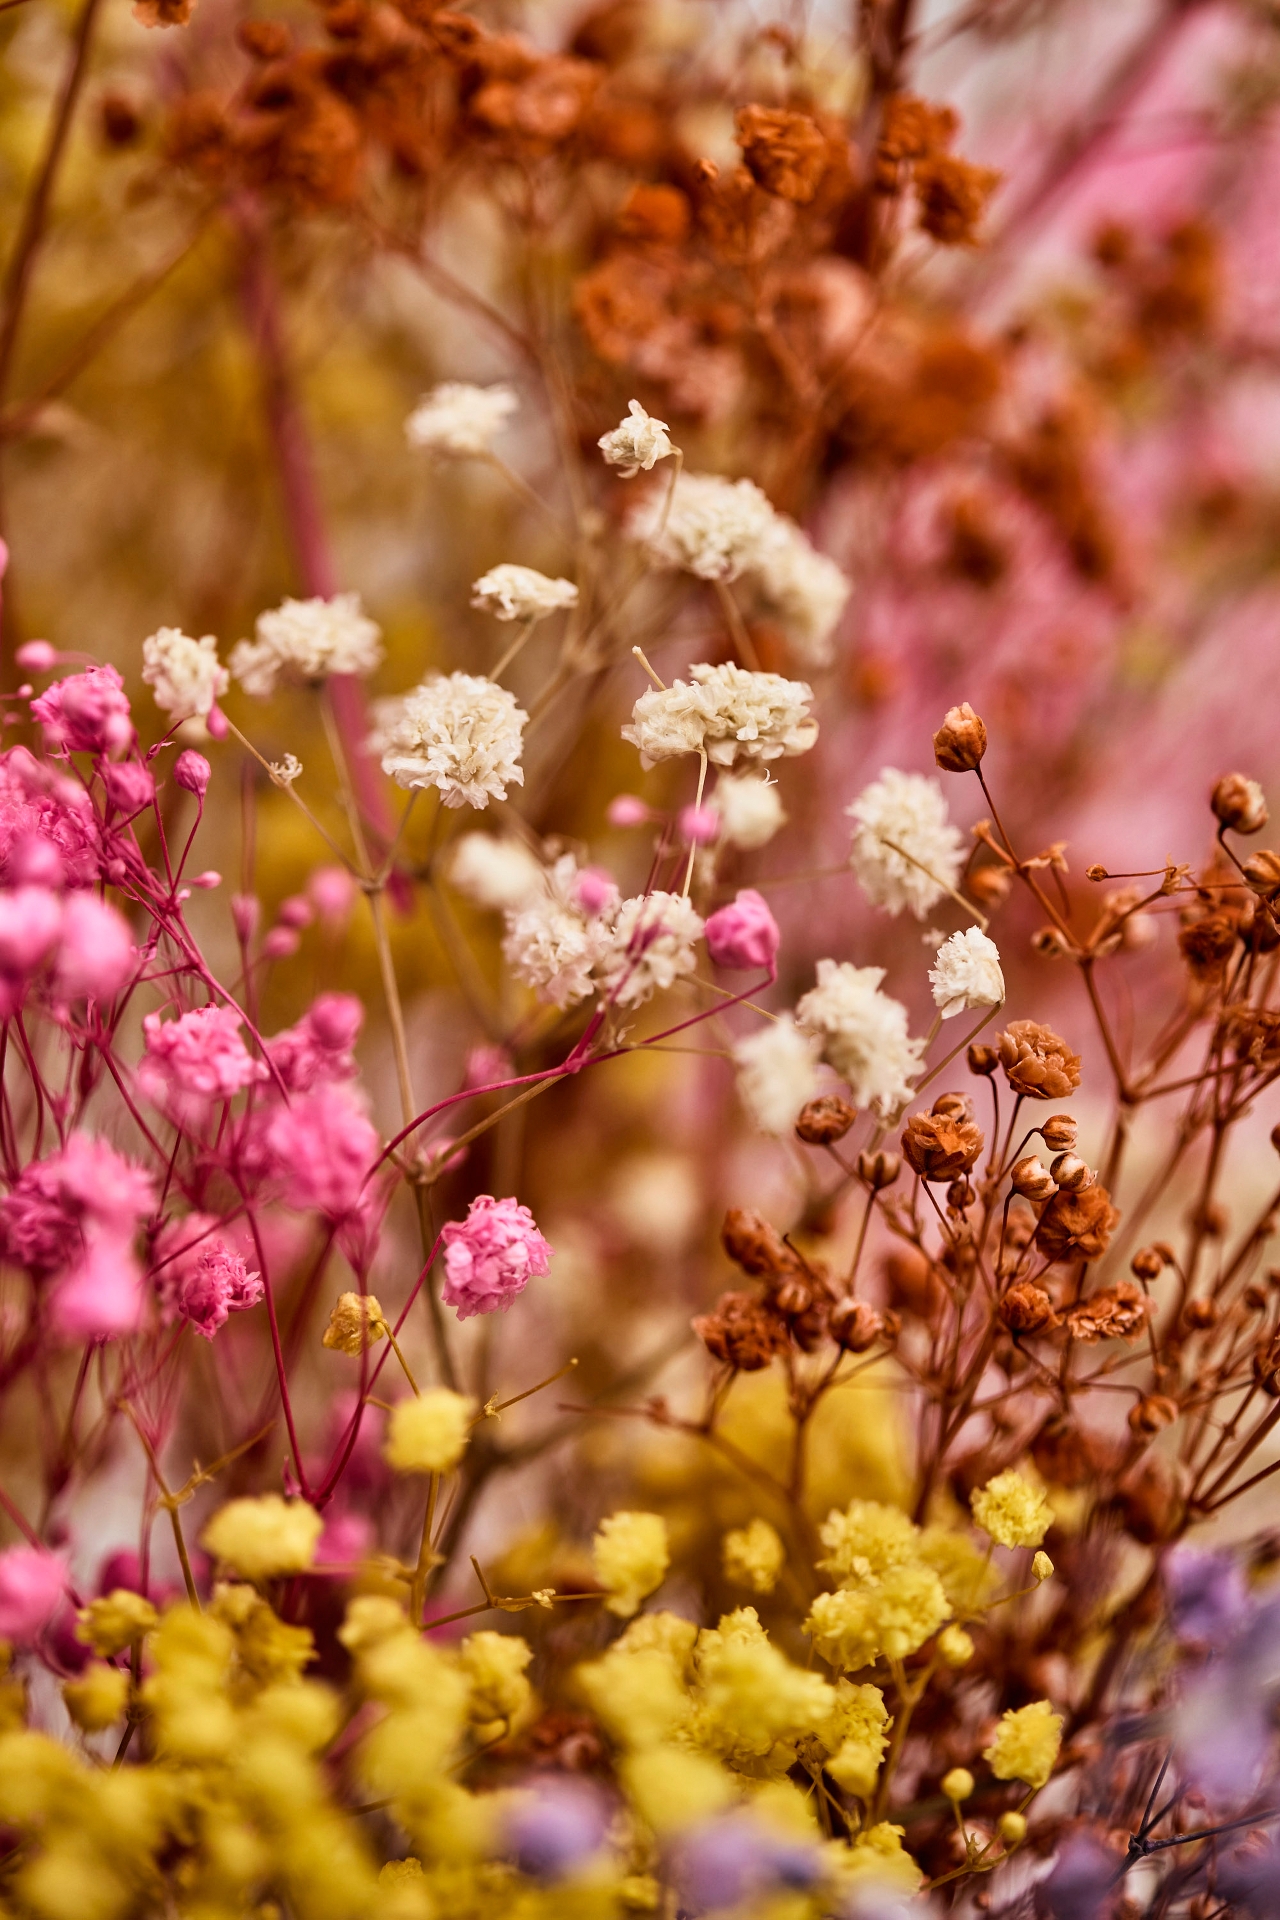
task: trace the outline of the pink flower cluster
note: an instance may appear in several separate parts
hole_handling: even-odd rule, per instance
[[[218,1230],[220,1223],[214,1215],[194,1213],[167,1224],[156,1238],[152,1264],[152,1274],[165,1323],[184,1318],[203,1338],[211,1339],[232,1313],[252,1307],[263,1298],[264,1286],[259,1271],[250,1271],[244,1258],[232,1249]]]
[[[51,1302],[52,1324],[67,1339],[106,1338],[136,1329],[143,1309],[142,1273],[131,1246],[139,1224],[151,1211],[154,1196],[150,1178],[105,1142],[84,1133],[74,1133],[59,1152],[27,1165],[0,1206],[0,1240],[6,1257],[40,1281],[57,1279]]]
[[[531,1278],[546,1276],[553,1249],[538,1230],[530,1210],[512,1198],[497,1199],[481,1194],[472,1201],[465,1221],[448,1223],[443,1229],[445,1279],[440,1298],[464,1320],[477,1314],[507,1310]]]
[[[21,1546],[0,1553],[0,1637],[18,1646],[29,1645],[43,1633],[62,1604],[67,1582],[66,1568],[59,1557],[40,1548]]]
[[[0,759],[0,883],[11,887],[35,880],[47,885],[77,888],[89,886],[98,878],[102,854],[99,826],[89,795],[67,776],[39,762],[25,747],[16,747]]]
[[[132,972],[137,958],[127,923],[116,910],[92,894],[78,891],[64,898],[47,887],[28,885],[0,893],[0,1014],[9,1015],[19,1007],[39,974],[51,999],[60,1003],[89,998],[107,1002],[121,989]]]
[[[231,1099],[244,1088],[266,1077],[267,1069],[250,1055],[241,1036],[241,1017],[233,1008],[211,1003],[165,1023],[158,1014],[150,1014],[143,1021],[146,1055],[138,1070],[138,1084],[145,1097],[172,1116],[196,1121],[211,1102]]]
[[[780,930],[768,905],[758,890],[747,888],[737,892],[735,900],[711,915],[706,922],[705,935],[708,952],[714,964],[730,970],[773,969],[780,946]]]
[[[41,723],[49,748],[62,753],[80,751],[103,756],[124,750],[133,738],[130,704],[124,692],[122,677],[113,665],[93,665],[81,673],[59,680],[31,704],[32,715]]]
[[[295,1026],[269,1039],[266,1050],[271,1065],[290,1093],[307,1093],[319,1083],[349,1079],[357,1072],[352,1050],[364,1019],[364,1008],[355,996],[342,993],[325,993],[318,996],[307,1013]]]

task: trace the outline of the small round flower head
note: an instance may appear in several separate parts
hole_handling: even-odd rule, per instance
[[[316,1210],[336,1221],[354,1214],[366,1196],[370,1174],[380,1150],[380,1139],[354,1092],[342,1083],[320,1082],[311,1092],[298,1096],[271,1116],[265,1137],[285,1203],[300,1211]]]
[[[708,954],[715,965],[729,969],[741,970],[774,967],[780,943],[780,932],[768,904],[756,889],[740,889],[733,901],[710,916],[705,927]]]
[[[691,682],[676,680],[670,688],[650,690],[636,700],[630,724],[622,729],[622,737],[638,748],[644,768],[687,752],[705,751],[715,765],[729,768],[739,760],[760,762],[807,752],[817,740],[817,722],[808,715],[813,692],[806,682],[792,681],[777,674],[751,671],[730,663],[714,666],[701,662],[690,668]]]
[[[440,454],[458,456],[482,456],[490,452],[492,441],[518,407],[517,395],[510,387],[501,384],[485,387],[459,382],[443,382],[422,398],[404,423],[409,444]]]
[[[380,1304],[375,1296],[348,1291],[341,1294],[334,1306],[322,1337],[324,1348],[358,1356],[367,1347],[375,1344],[386,1335],[387,1325]]]
[[[519,763],[527,714],[519,707],[513,694],[486,678],[459,673],[432,676],[401,698],[375,703],[376,730],[370,744],[380,754],[383,771],[404,789],[438,788],[445,806],[486,809],[490,798],[505,800],[509,785],[523,785],[524,775]]]
[[[835,1573],[850,1584],[875,1583],[890,1569],[907,1564],[920,1557],[920,1529],[899,1509],[877,1502],[854,1498],[845,1510],[832,1510],[818,1532],[829,1556],[817,1563],[822,1570]]]
[[[684,570],[704,580],[733,581],[744,573],[758,571],[779,542],[779,516],[763,492],[750,480],[731,481],[719,476],[680,473],[668,503],[668,489],[657,488],[640,502],[628,521],[629,537],[646,546],[656,565]]]
[[[851,864],[870,900],[894,914],[908,908],[921,920],[957,881],[962,861],[962,836],[950,822],[941,786],[935,779],[887,768],[845,810],[856,823],[850,854]]]
[[[940,1783],[943,1794],[950,1801],[958,1803],[970,1797],[975,1789],[974,1777],[968,1769],[958,1767],[949,1770]]]
[[[177,785],[202,799],[212,779],[212,767],[206,757],[192,749],[185,749],[174,762],[173,777]]]
[[[869,1586],[818,1594],[803,1627],[813,1636],[817,1651],[833,1666],[849,1672],[857,1672],[883,1654],[893,1659],[904,1659],[917,1650],[948,1620],[951,1610],[940,1580],[933,1570],[916,1561],[890,1567],[879,1581]]]
[[[628,404],[628,416],[615,428],[603,434],[597,442],[607,465],[618,470],[620,478],[629,479],[641,471],[650,472],[656,463],[670,456],[675,451],[667,424],[648,414],[638,401],[632,399]]]
[[[26,1645],[36,1639],[50,1623],[63,1598],[67,1577],[66,1568],[59,1557],[41,1548],[15,1545],[0,1554],[0,1637],[16,1645]]]
[[[127,748],[133,736],[129,701],[123,689],[123,679],[114,665],[95,665],[52,684],[41,697],[31,702],[31,715],[42,724],[47,744],[57,752],[82,751],[103,756]]]
[[[947,1666],[957,1670],[968,1664],[974,1656],[976,1649],[972,1637],[961,1627],[953,1623],[944,1627],[938,1635],[936,1643],[939,1656]]]
[[[129,1588],[115,1588],[108,1594],[93,1600],[77,1614],[76,1638],[103,1658],[111,1658],[138,1642],[157,1625],[158,1615],[155,1606],[141,1594]]]
[[[321,1517],[306,1501],[287,1501],[277,1494],[233,1499],[215,1513],[200,1538],[209,1554],[248,1580],[255,1581],[306,1571],[313,1562],[316,1544],[325,1525]]]
[[[850,963],[824,959],[817,963],[817,986],[802,998],[796,1008],[797,1023],[820,1040],[824,1059],[847,1081],[858,1107],[874,1105],[880,1113],[887,1113],[911,1096],[911,1077],[919,1067],[924,1042],[910,1038],[906,1008],[880,991],[883,968],[857,968]]]
[[[476,1408],[472,1399],[445,1388],[432,1388],[411,1399],[397,1403],[389,1418],[383,1452],[388,1464],[399,1473],[443,1473],[451,1471],[463,1457]]]
[[[948,710],[942,725],[932,737],[936,764],[944,770],[954,772],[974,771],[979,767],[987,748],[987,733],[984,722],[967,701]]]
[[[179,629],[163,627],[143,641],[143,680],[152,687],[155,704],[176,722],[198,716],[203,718],[226,692],[229,684],[229,672],[219,663],[216,638],[209,635],[194,640]]]
[[[756,850],[769,842],[786,821],[778,786],[765,775],[748,774],[740,776],[721,774],[708,805],[720,816],[722,836],[729,843],[745,851]]]
[[[510,1721],[525,1710],[531,1698],[531,1689],[524,1672],[532,1657],[532,1650],[521,1636],[482,1629],[464,1639],[459,1650],[460,1664],[471,1684],[470,1716],[473,1721],[482,1724],[498,1720]]]
[[[358,593],[342,593],[330,599],[285,600],[280,607],[257,616],[254,641],[241,640],[231,652],[230,671],[252,697],[269,697],[281,683],[314,683],[334,674],[365,675],[375,670],[382,658],[381,632],[377,625],[363,614]]]
[[[123,986],[139,960],[127,923],[115,909],[89,892],[77,892],[66,899],[54,976],[57,993],[72,1001],[86,997],[106,1002]]]
[[[703,934],[705,924],[687,899],[660,890],[622,901],[613,916],[607,944],[596,966],[597,978],[614,1004],[635,1007],[650,998],[655,991],[667,991],[678,979],[694,972],[697,962],[695,944]]]
[[[722,1565],[726,1580],[760,1594],[770,1593],[776,1585],[785,1563],[785,1547],[776,1530],[763,1518],[757,1517],[745,1528],[729,1531],[722,1540]]]
[[[790,1134],[803,1107],[816,1095],[820,1083],[818,1042],[810,1035],[800,1031],[787,1013],[735,1044],[733,1051],[739,1098],[754,1124],[764,1133],[784,1137]]]
[[[530,1210],[512,1198],[497,1199],[481,1194],[472,1201],[465,1221],[447,1223],[442,1230],[445,1278],[441,1293],[443,1303],[454,1308],[460,1319],[507,1309],[532,1278],[548,1274],[552,1248],[538,1230]]]
[[[266,1068],[249,1054],[241,1037],[241,1018],[233,1008],[211,1004],[165,1022],[155,1013],[144,1018],[146,1055],[138,1077],[148,1097],[163,1105],[174,1097],[204,1101],[227,1100],[246,1087],[266,1077]]]
[[[1050,1777],[1060,1749],[1063,1717],[1054,1713],[1048,1700],[1040,1700],[1020,1709],[1006,1711],[1000,1722],[992,1745],[983,1751],[997,1780],[1017,1779],[1034,1788],[1042,1788]]]
[[[590,919],[582,910],[552,897],[530,901],[509,913],[502,952],[513,974],[547,1001],[563,1009],[595,992],[594,968],[608,945],[608,931],[598,919]]]
[[[943,1019],[983,1007],[998,1007],[1005,999],[1005,986],[998,949],[993,941],[975,925],[950,935],[938,949],[934,966],[929,973],[933,997]]]
[[[579,591],[575,584],[563,577],[551,578],[534,569],[511,563],[504,563],[491,569],[473,583],[471,605],[505,622],[541,620],[560,610],[578,605]]]
[[[100,1732],[112,1726],[123,1715],[128,1699],[131,1676],[125,1671],[102,1662],[91,1662],[80,1677],[63,1683],[62,1696],[73,1723],[85,1732]]]
[[[1054,1574],[1054,1564],[1048,1554],[1041,1550],[1034,1554],[1032,1564],[1032,1574],[1037,1581],[1042,1583]]]
[[[1053,1521],[1053,1511],[1040,1491],[1015,1470],[1011,1469],[998,1475],[972,1496],[971,1508],[975,1522],[999,1544],[1009,1547],[1039,1547]]]
[[[603,1520],[592,1541],[592,1562],[595,1573],[608,1595],[605,1604],[609,1611],[626,1620],[636,1613],[643,1599],[661,1584],[670,1562],[666,1526],[660,1515],[644,1512],[620,1511]]]

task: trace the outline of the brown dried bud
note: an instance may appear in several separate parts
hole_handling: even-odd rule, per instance
[[[985,1043],[974,1043],[967,1048],[967,1061],[970,1071],[977,1076],[989,1077],[993,1075],[1000,1063],[999,1056],[995,1048]]]
[[[949,1181],[971,1170],[984,1144],[982,1132],[972,1121],[957,1120],[946,1114],[917,1114],[909,1120],[902,1136],[902,1145],[905,1158],[914,1171],[927,1181]]]
[[[987,750],[987,733],[984,722],[966,701],[948,710],[942,725],[932,737],[936,763],[941,769],[957,773],[977,770]]]
[[[1167,1395],[1153,1394],[1142,1397],[1130,1410],[1127,1421],[1135,1435],[1152,1436],[1176,1421],[1179,1410],[1176,1402]]]
[[[1079,1258],[1088,1261],[1100,1257],[1106,1250],[1119,1216],[1105,1188],[1094,1184],[1079,1192],[1059,1192],[1049,1202],[1041,1216],[1036,1233],[1036,1244],[1046,1259],[1053,1260]]]
[[[1031,1445],[1031,1456],[1038,1470],[1050,1484],[1070,1489],[1081,1486],[1096,1477],[1099,1464],[1096,1443],[1073,1421],[1059,1414],[1050,1416]]]
[[[1051,1164],[1052,1177],[1060,1188],[1077,1194],[1093,1184],[1094,1172],[1078,1154],[1065,1152],[1058,1155]]]
[[[948,1206],[958,1212],[963,1212],[974,1203],[976,1196],[975,1189],[967,1178],[957,1178],[948,1187],[946,1197]]]
[[[999,1061],[1014,1092],[1035,1099],[1060,1099],[1066,1097],[1080,1085],[1080,1057],[1071,1051],[1066,1042],[1048,1027],[1033,1021],[1014,1021],[998,1038]]]
[[[1126,1478],[1120,1492],[1120,1505],[1125,1525],[1134,1538],[1144,1545],[1154,1545],[1174,1537],[1184,1523],[1185,1499],[1176,1467],[1158,1455],[1147,1454],[1138,1468]]]
[[[1085,878],[1092,882],[1100,882],[1110,877],[1106,866],[1095,864],[1086,869]]]
[[[1206,1297],[1193,1297],[1187,1301],[1182,1316],[1188,1329],[1194,1331],[1208,1330],[1217,1325],[1220,1316],[1218,1305],[1213,1299]]]
[[[110,146],[117,148],[129,147],[137,140],[142,130],[142,115],[137,105],[124,94],[109,90],[99,101],[99,126],[103,140]]]
[[[844,1137],[852,1126],[857,1116],[857,1109],[839,1094],[827,1094],[810,1101],[800,1111],[795,1130],[801,1140],[812,1145],[828,1145]]]
[[[1063,957],[1068,951],[1068,947],[1059,931],[1051,925],[1046,925],[1035,932],[1031,937],[1030,943],[1033,950],[1044,957]]]
[[[892,1185],[898,1178],[901,1171],[901,1157],[896,1153],[882,1149],[873,1153],[866,1151],[859,1154],[857,1164],[858,1177],[875,1192]]]
[[[1238,931],[1236,920],[1228,912],[1219,911],[1206,914],[1182,928],[1178,937],[1179,947],[1194,977],[1201,981],[1210,981],[1220,973],[1235,947]]]
[[[348,1291],[340,1295],[331,1312],[330,1320],[321,1338],[324,1348],[357,1356],[367,1347],[376,1344],[387,1333],[387,1325],[379,1301],[371,1294]]]
[[[1009,869],[992,864],[988,864],[972,869],[965,880],[965,892],[980,907],[989,910],[1001,905],[1011,890],[1013,876]]]
[[[942,1093],[934,1103],[931,1109],[932,1114],[940,1116],[945,1115],[957,1121],[972,1122],[975,1118],[973,1102],[966,1094],[953,1091]]]
[[[1244,1291],[1242,1298],[1244,1306],[1251,1312],[1260,1312],[1264,1310],[1268,1303],[1266,1290],[1252,1283]]]
[[[1269,849],[1257,849],[1243,861],[1243,871],[1251,886],[1265,899],[1274,899],[1280,892],[1280,853]]]
[[[884,1316],[880,1310],[866,1302],[849,1297],[839,1301],[831,1308],[829,1321],[832,1338],[845,1351],[860,1353],[867,1351],[881,1338],[884,1330]]]
[[[1010,1178],[1013,1191],[1034,1202],[1049,1200],[1056,1190],[1056,1184],[1052,1176],[1035,1154],[1029,1154],[1017,1161],[1012,1169]]]
[[[1132,1340],[1144,1330],[1151,1305],[1149,1299],[1131,1281],[1121,1281],[1114,1287],[1101,1290],[1069,1309],[1064,1318],[1073,1337],[1086,1344],[1093,1344],[1102,1339],[1117,1338]],[[1102,1189],[1089,1189],[1090,1194],[1101,1193]]]
[[[742,1292],[727,1292],[721,1295],[714,1313],[695,1317],[692,1322],[693,1329],[714,1357],[740,1371],[749,1372],[761,1370],[768,1365],[773,1357],[788,1347],[788,1334],[785,1322],[753,1294]]]
[[[1001,1301],[999,1310],[1001,1320],[1013,1333],[1030,1333],[1040,1331],[1057,1325],[1059,1318],[1049,1295],[1041,1288],[1024,1280],[1012,1286]]]
[[[1245,834],[1253,834],[1267,824],[1268,814],[1265,796],[1259,783],[1240,773],[1231,773],[1220,778],[1213,790],[1210,804],[1215,815],[1224,827]]]
[[[805,1314],[813,1305],[813,1291],[803,1281],[796,1278],[787,1278],[771,1294],[771,1304],[776,1311],[789,1318]]]
[[[935,1314],[942,1300],[942,1288],[936,1269],[924,1254],[913,1248],[899,1247],[889,1252],[884,1259],[883,1270],[886,1285],[891,1302],[920,1320],[929,1321]]]
[[[775,1227],[756,1211],[749,1209],[731,1209],[726,1214],[722,1230],[722,1243],[730,1258],[746,1272],[757,1277],[775,1277],[779,1275],[803,1272],[803,1262],[785,1243]]]
[[[1074,1117],[1068,1114],[1053,1114],[1045,1121],[1040,1129],[1041,1135],[1047,1147],[1054,1153],[1073,1150],[1077,1142],[1077,1123]]]
[[[747,168],[758,185],[778,198],[805,205],[814,199],[828,163],[827,139],[815,121],[806,114],[782,108],[751,105],[738,110],[734,133]]]
[[[1271,1397],[1280,1398],[1280,1337],[1270,1336],[1260,1342],[1255,1352],[1253,1367],[1255,1381],[1261,1389]]]
[[[815,1299],[808,1310],[794,1318],[790,1323],[791,1336],[804,1353],[814,1353],[826,1340],[830,1331],[828,1307],[824,1301]]]

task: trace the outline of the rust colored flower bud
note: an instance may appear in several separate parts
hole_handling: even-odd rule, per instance
[[[1044,957],[1062,957],[1069,951],[1059,931],[1051,925],[1046,925],[1035,932],[1031,937],[1030,943],[1033,950]]]
[[[1010,1178],[1013,1191],[1034,1202],[1048,1201],[1056,1190],[1056,1184],[1053,1177],[1035,1154],[1029,1154],[1017,1161],[1012,1169]]]
[[[1108,870],[1105,866],[1094,864],[1086,869],[1085,878],[1092,882],[1100,882],[1110,877]]]
[[[729,1292],[721,1295],[714,1313],[696,1317],[692,1322],[693,1330],[715,1358],[742,1372],[758,1371],[766,1367],[774,1356],[788,1348],[788,1334],[785,1322],[752,1294]]]
[[[1031,1444],[1031,1456],[1038,1470],[1050,1484],[1070,1489],[1084,1485],[1096,1476],[1099,1465],[1096,1443],[1075,1423],[1063,1415],[1052,1415]]]
[[[1209,912],[1182,928],[1178,936],[1179,948],[1194,978],[1207,982],[1217,977],[1231,956],[1237,940],[1238,929],[1236,919],[1227,912]]]
[[[954,772],[974,771],[979,767],[987,749],[987,733],[984,722],[968,703],[964,702],[948,710],[942,725],[932,737],[936,764],[943,770]]]
[[[730,1258],[746,1272],[757,1277],[770,1277],[803,1271],[801,1260],[785,1243],[775,1227],[756,1211],[749,1209],[731,1209],[726,1214],[722,1230],[722,1243]]]
[[[1007,897],[1012,887],[1012,875],[1008,869],[991,863],[971,870],[965,881],[965,892],[979,907],[989,910],[999,906]]]
[[[974,1164],[984,1145],[982,1133],[973,1122],[953,1119],[949,1114],[917,1114],[909,1120],[902,1136],[902,1145],[905,1158],[914,1171],[927,1181],[948,1182],[969,1171]]]
[[[1054,1153],[1073,1150],[1077,1142],[1077,1123],[1074,1117],[1068,1114],[1053,1114],[1045,1121],[1040,1130],[1046,1146]]]
[[[884,1329],[884,1316],[880,1310],[866,1302],[847,1297],[835,1303],[830,1312],[830,1329],[832,1337],[841,1348],[851,1353],[861,1353],[870,1349],[882,1336]]]
[[[898,1179],[901,1169],[901,1157],[896,1153],[882,1149],[873,1153],[865,1151],[859,1154],[857,1168],[859,1178],[874,1191],[879,1191],[892,1185]]]
[[[999,1310],[1001,1320],[1013,1333],[1030,1333],[1045,1330],[1058,1324],[1059,1317],[1048,1294],[1041,1288],[1024,1280],[1012,1286],[1001,1301]]]
[[[813,1291],[801,1280],[794,1278],[787,1278],[772,1292],[771,1303],[778,1312],[789,1318],[800,1316],[810,1309],[813,1303]]]
[[[1094,1179],[1094,1172],[1079,1155],[1069,1152],[1065,1152],[1055,1157],[1050,1170],[1053,1178],[1059,1187],[1068,1192],[1079,1193],[1091,1185]]]
[[[827,1145],[839,1140],[850,1130],[857,1116],[857,1109],[839,1094],[828,1094],[810,1101],[800,1111],[795,1130],[801,1140],[812,1145]]]
[[[1259,783],[1240,773],[1230,773],[1219,779],[1211,795],[1211,808],[1223,826],[1237,832],[1251,834],[1261,830],[1267,824],[1268,812],[1264,793]]]
[[[965,1094],[955,1091],[942,1093],[934,1103],[930,1112],[936,1116],[945,1115],[955,1120],[972,1122],[975,1116],[972,1100]]]
[[[1264,898],[1270,900],[1280,894],[1280,853],[1269,849],[1257,849],[1243,861],[1243,871],[1251,886]]]
[[[1251,1312],[1262,1312],[1267,1306],[1267,1292],[1261,1287],[1254,1284],[1245,1288],[1242,1298],[1244,1306]]]
[[[1206,1297],[1195,1297],[1188,1300],[1184,1309],[1183,1318],[1189,1330],[1202,1331],[1210,1329],[1217,1325],[1220,1316],[1217,1304],[1213,1299]]]
[[[963,1212],[974,1203],[976,1196],[975,1190],[967,1178],[959,1178],[952,1181],[947,1190],[946,1198],[948,1206],[958,1212]]]
[[[1137,1436],[1152,1436],[1177,1420],[1179,1410],[1176,1402],[1167,1395],[1153,1394],[1142,1397],[1130,1410],[1128,1420],[1131,1429]]]
[[[1112,1338],[1134,1339],[1144,1330],[1151,1305],[1150,1300],[1132,1282],[1121,1281],[1114,1287],[1101,1290],[1069,1309],[1064,1318],[1072,1336],[1086,1344]],[[1087,1192],[1093,1196],[1104,1191],[1094,1187]],[[1075,1196],[1065,1196],[1074,1203]]]
[[[1080,1083],[1080,1057],[1071,1051],[1066,1042],[1048,1027],[1033,1021],[1014,1021],[998,1038],[999,1061],[1014,1092],[1027,1097],[1039,1099],[1063,1099],[1076,1090]]]
[[[1078,1192],[1059,1192],[1050,1200],[1041,1217],[1036,1232],[1036,1243],[1045,1259],[1056,1260],[1071,1258],[1093,1260],[1105,1253],[1119,1216],[1105,1188],[1094,1184]]]
[[[995,1048],[985,1043],[974,1043],[967,1048],[967,1062],[970,1070],[975,1076],[989,1077],[994,1074],[1000,1063],[998,1054]]]
[[[830,1330],[828,1309],[824,1301],[815,1299],[808,1310],[791,1321],[790,1328],[793,1339],[804,1353],[813,1353],[826,1341]]]

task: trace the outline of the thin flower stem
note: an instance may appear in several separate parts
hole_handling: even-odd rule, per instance
[[[698,841],[691,837],[682,893],[682,898],[688,899],[690,892]],[[695,812],[701,810],[703,796],[708,767],[708,757],[705,748],[699,750],[700,767],[695,806]]]
[[[281,777],[272,765],[228,717],[227,728],[258,764],[277,789],[286,793],[347,871],[354,873],[356,869],[349,855],[337,843],[295,789],[294,783]]]
[[[753,672],[759,672],[761,668],[759,656],[738,606],[725,582],[717,578],[713,585],[727,624],[736,651],[744,667]]]
[[[497,683],[506,669],[517,657],[533,633],[538,623],[537,615],[526,621],[517,637],[502,655],[497,663],[490,671],[488,677],[492,681]]]

